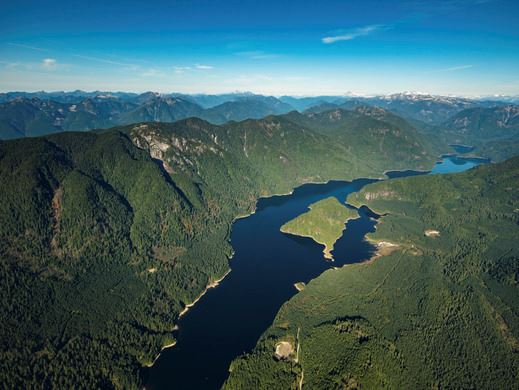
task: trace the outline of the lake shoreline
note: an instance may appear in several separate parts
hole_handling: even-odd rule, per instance
[[[323,185],[329,184],[331,182],[351,183],[357,180],[384,180],[382,177],[378,178],[368,178],[363,177],[351,180],[337,179],[332,179],[325,181],[307,181],[300,184],[285,193],[275,193],[263,196],[259,196],[256,200],[254,207],[249,213],[242,214],[235,217],[233,219],[229,226],[229,232],[230,232],[235,222],[241,219],[247,218],[253,215],[257,212],[257,207],[260,200],[293,195],[296,190],[301,187],[312,184]],[[229,266],[228,270],[225,272],[223,276],[213,282],[208,284],[204,290],[200,293],[194,301],[186,305],[182,311],[180,312],[176,322],[178,323],[182,317],[186,315],[191,308],[194,307],[207,292],[211,288],[216,288],[233,269]],[[150,369],[160,357],[163,351],[167,349],[172,348],[177,344],[176,339],[174,342],[162,347],[151,364],[147,364],[143,365],[143,368]],[[235,254],[234,250],[228,260],[229,265]],[[173,331],[178,330],[179,326],[176,324]],[[312,237],[307,237],[312,239]],[[320,243],[319,243],[321,245],[325,245]],[[230,237],[227,240],[229,241]]]
[[[217,287],[225,278],[231,271],[230,267],[227,272],[225,272],[223,276],[216,280],[208,284],[202,292],[194,301],[189,304],[187,304],[179,315],[177,321],[186,314],[189,310],[191,308],[209,291],[209,289]],[[160,357],[163,351],[167,349],[172,348],[177,344],[177,340],[174,340],[172,343],[162,346],[159,352],[151,364],[143,365],[147,368],[151,368]],[[174,331],[179,329],[178,325],[174,325]],[[233,257],[231,256],[229,260]]]
[[[178,319],[179,319],[185,315],[189,310],[192,307],[207,293],[209,289],[217,287],[225,278],[231,271],[230,267],[220,278],[208,284],[206,287],[194,301],[189,304],[187,304],[179,315]],[[229,260],[233,257],[231,255],[231,257]]]
[[[388,178],[381,176],[375,177],[361,177],[353,179],[340,179],[334,178],[324,181],[306,181],[294,187],[289,191],[285,193],[275,193],[263,196],[259,196],[250,212],[238,215],[234,217],[229,225],[229,235],[227,239],[230,242],[230,236],[234,223],[238,220],[247,218],[255,214],[262,209],[260,202],[263,199],[269,199],[277,197],[283,197],[293,195],[299,189],[307,185],[326,185],[335,182],[347,185],[361,180],[377,181],[388,180]],[[210,288],[215,288],[231,273],[232,269],[230,266],[227,270],[221,277],[207,285],[194,301],[186,305],[179,314],[173,332],[179,329],[178,323],[202,298]],[[144,365],[144,369],[151,369],[161,356],[163,351],[167,349],[172,348],[177,344],[177,339],[172,342],[162,347],[151,365]],[[325,247],[322,254],[326,254],[326,244],[320,243],[310,236],[306,236],[316,243]],[[346,228],[347,223],[356,218],[349,217],[344,224],[343,235]],[[228,258],[229,264],[234,257],[235,253],[233,248],[232,253]],[[369,258],[359,264],[370,261]],[[294,236],[302,236],[294,234]],[[284,233],[292,234],[287,232]]]

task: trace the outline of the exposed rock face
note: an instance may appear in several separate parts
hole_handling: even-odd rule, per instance
[[[440,236],[440,232],[436,230],[425,230],[424,234],[428,237],[436,237]]]
[[[164,152],[166,152],[171,146],[163,140],[154,132],[149,130],[149,126],[145,124],[142,124],[133,128],[134,133],[132,139],[133,143],[140,148],[148,150],[152,158],[154,158],[162,160]]]
[[[388,198],[392,198],[396,197],[397,193],[390,191],[381,191],[377,192],[367,192],[363,195],[367,201],[377,199]]]

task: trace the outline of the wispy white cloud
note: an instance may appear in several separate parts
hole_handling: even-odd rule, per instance
[[[359,37],[366,36],[378,31],[390,28],[385,25],[368,25],[361,27],[357,28],[343,34],[333,36],[329,36],[322,38],[322,43],[329,44],[341,41],[349,41]]]
[[[437,73],[452,72],[469,69],[474,67],[474,65],[468,64],[466,65],[461,65],[445,68],[438,69],[426,72],[424,73],[426,74]]]
[[[57,64],[57,60],[52,58],[44,58],[41,63],[42,67],[48,70],[52,70],[56,68]]]
[[[15,68],[20,66],[20,64],[19,62],[1,61],[0,60],[0,65],[2,65],[6,68],[10,69]]]
[[[447,72],[456,71],[461,70],[468,69],[473,67],[474,66],[470,64],[468,65],[464,65],[456,66],[448,68],[443,69],[440,71]]]
[[[162,71],[158,69],[154,68],[149,68],[141,74],[144,77],[166,77],[166,74]]]
[[[176,74],[181,74],[186,72],[187,71],[191,70],[191,67],[189,66],[174,66],[173,69]]]
[[[60,62],[54,58],[44,58],[38,61],[0,61],[0,67],[7,70],[25,72],[35,72],[36,74],[42,72],[55,71],[59,70],[61,71],[70,69],[70,64]]]
[[[146,59],[133,57],[125,57],[127,56],[122,57],[116,54],[112,53],[111,54],[107,54],[108,59],[112,59],[119,62],[135,64],[137,63],[148,64],[152,63],[152,62]]]
[[[205,70],[209,70],[214,69],[214,67],[209,65],[197,64],[195,65],[196,69]]]
[[[78,54],[73,54],[74,57],[86,60],[103,63],[120,66],[126,67],[135,70],[139,68],[139,66],[134,64],[130,63],[115,61],[108,59],[96,57],[82,55]]]
[[[253,51],[244,51],[236,52],[235,54],[239,56],[244,57],[251,59],[258,60],[270,59],[279,57],[279,54],[267,53],[263,51],[255,50],[251,50]]]
[[[10,42],[8,42],[7,45],[15,47],[21,48],[38,51],[50,51],[47,49],[29,45],[16,43]]]

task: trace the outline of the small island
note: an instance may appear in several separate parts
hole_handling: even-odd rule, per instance
[[[334,197],[330,197],[309,205],[310,210],[281,226],[281,232],[311,238],[318,243],[325,246],[323,252],[325,258],[333,260],[332,251],[336,241],[341,237],[347,221],[358,217],[357,210],[349,208],[342,204]]]

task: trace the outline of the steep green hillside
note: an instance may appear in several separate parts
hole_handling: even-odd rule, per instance
[[[326,258],[333,259],[331,252],[336,241],[342,236],[345,225],[348,220],[358,217],[356,210],[348,208],[342,204],[334,197],[330,197],[315,203],[309,206],[310,210],[307,212],[284,224],[280,229],[282,232],[305,237],[309,237],[318,243],[323,244],[325,247],[323,251]]]
[[[117,118],[113,118],[112,125],[123,125],[131,123],[150,121],[171,122],[188,117],[199,115],[204,111],[200,106],[187,100],[176,97],[169,97],[153,95],[149,97],[143,98],[139,105],[132,109],[122,112]]]
[[[0,379],[7,388],[48,387],[135,387],[139,384],[138,371],[142,365],[151,363],[162,346],[172,342],[171,334],[179,313],[211,283],[227,271],[231,248],[228,242],[231,223],[236,216],[250,212],[259,196],[288,191],[302,182],[380,175],[384,169],[398,168],[405,162],[383,158],[368,164],[350,145],[308,129],[281,116],[216,126],[199,119],[188,119],[170,124],[144,123],[98,132],[57,134],[47,137],[0,142],[0,270],[4,293],[0,302],[2,317]],[[432,160],[410,157],[406,167],[415,168],[432,164]]]
[[[369,99],[363,98],[356,99],[354,98],[350,98],[345,101],[341,100],[334,102],[336,103],[328,102],[323,102],[319,104],[312,106],[304,111],[305,114],[316,114],[335,109],[354,110],[359,107],[370,108],[374,108],[378,109],[378,107],[369,105]]]
[[[329,103],[325,103],[312,107],[305,111],[306,115],[319,125],[312,125],[317,128],[333,129],[337,130],[341,125],[348,129],[353,130],[359,123],[362,129],[368,126],[378,126],[366,120],[365,116],[394,126],[398,129],[404,129],[411,134],[418,132],[422,142],[432,151],[436,153],[442,153],[449,149],[449,144],[468,144],[476,147],[474,155],[488,157],[495,161],[500,161],[517,155],[519,151],[517,144],[519,140],[518,126],[519,116],[518,106],[510,105],[499,102],[480,102],[451,99],[446,100],[421,97],[417,97],[414,102],[409,96],[405,101],[405,105],[416,108],[430,105],[430,108],[421,108],[418,116],[400,109],[401,98],[397,100],[376,98],[366,99],[351,99],[340,105]],[[438,116],[435,120],[428,120],[422,116]],[[335,119],[329,114],[335,112]],[[345,110],[354,112],[347,114]],[[369,107],[365,104],[375,104]]]
[[[447,143],[463,143],[476,147],[474,153],[492,158],[493,160],[498,161],[517,155],[519,152],[519,106],[515,105],[508,105],[499,107],[485,108],[475,108],[464,110],[453,117],[443,125],[438,134],[444,138]]]
[[[400,170],[412,164],[423,161],[432,161],[443,151],[436,143],[431,142],[430,138],[421,134],[411,125],[403,119],[385,110],[375,107],[360,106],[354,110],[336,109],[319,113],[311,113],[304,115],[295,112],[287,114],[286,117],[293,121],[330,137],[336,142],[346,144],[350,152],[362,157],[365,163],[376,169],[383,168],[383,161],[391,161],[391,165],[398,165]],[[423,165],[424,169],[429,163]]]
[[[463,174],[423,176],[385,181],[367,186],[359,193],[349,197],[348,201],[358,206],[366,204],[378,213],[386,213],[369,239],[397,244],[398,250],[367,263],[352,265],[326,272],[314,280],[281,308],[271,328],[266,331],[253,352],[234,361],[225,388],[234,389],[265,388],[287,389],[300,387],[312,389],[361,388],[425,389],[430,388],[517,388],[519,381],[519,262],[518,232],[519,214],[519,156],[503,163],[479,167]],[[284,360],[274,359],[275,347],[279,340],[293,339],[298,353]]]
[[[489,139],[506,138],[516,136],[519,131],[519,106],[513,105],[504,106],[489,108],[474,108],[465,110],[452,117],[445,125],[447,128],[457,132],[460,137],[471,137],[484,141]]]
[[[1,303],[3,323],[1,337],[2,353],[0,378],[8,388],[32,387],[40,383],[45,387],[68,387],[80,384],[87,387],[131,386],[138,382],[136,374],[140,364],[151,360],[162,344],[167,341],[177,314],[213,276],[221,275],[226,269],[225,258],[207,256],[217,250],[224,255],[231,251],[222,240],[226,232],[199,230],[207,235],[208,241],[190,239],[182,219],[206,218],[205,214],[196,215],[178,190],[170,183],[145,151],[137,149],[124,134],[113,132],[102,135],[73,133],[47,139],[23,140],[0,144],[1,230],[0,264],[4,288]],[[214,233],[221,239],[210,239]]]
[[[208,109],[199,115],[203,119],[216,124],[222,124],[231,120],[238,121],[249,119],[259,119],[269,115],[282,114],[290,111],[293,109],[290,105],[283,103],[272,97],[260,99],[256,97],[252,98],[243,98],[237,101],[226,102],[222,104]]]
[[[28,136],[37,136],[56,132],[60,130],[60,126],[64,118],[63,114],[66,108],[65,104],[48,101],[42,101],[38,99],[17,99],[0,105],[0,139],[5,139],[18,138]]]
[[[282,96],[279,99],[283,102],[289,104],[297,110],[302,112],[313,107],[318,105],[330,103],[334,105],[343,103],[346,98],[338,96],[324,96],[304,97]]]

